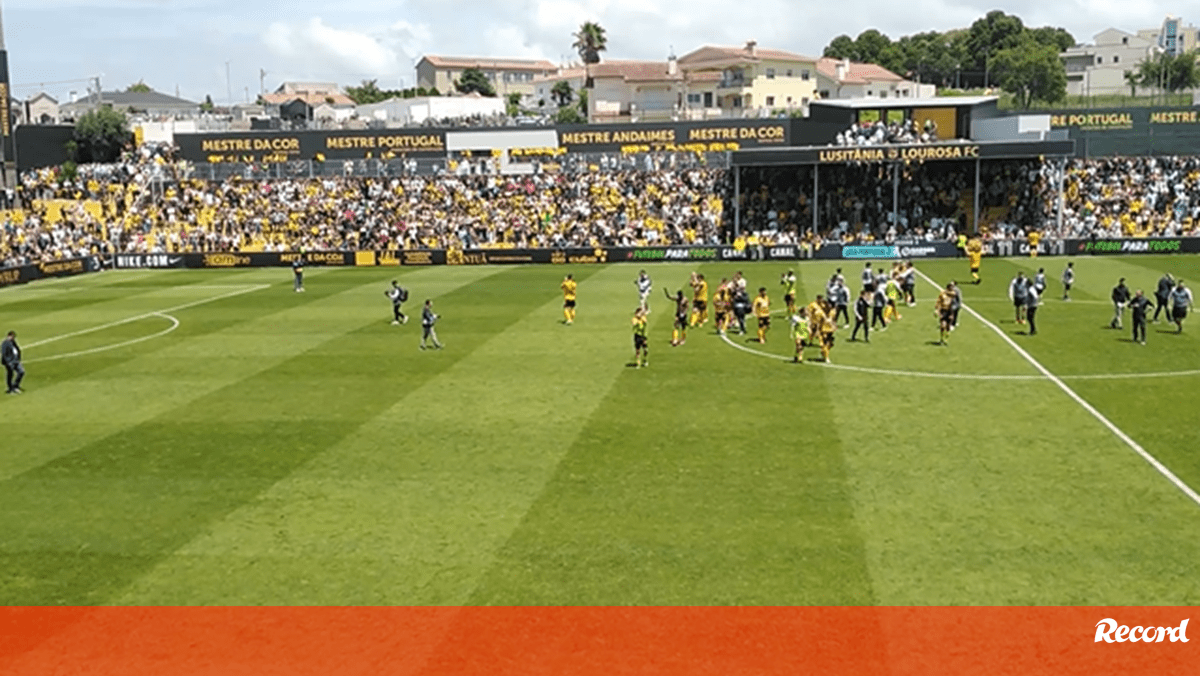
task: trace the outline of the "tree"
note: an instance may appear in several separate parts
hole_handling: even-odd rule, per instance
[[[1200,70],[1197,66],[1197,53],[1193,51],[1175,56],[1164,54],[1146,58],[1139,66],[1138,74],[1140,85],[1157,88],[1163,91],[1175,92],[1200,86]]]
[[[131,93],[145,93],[154,91],[149,85],[145,84],[143,80],[139,80],[139,81],[128,86],[125,91]]]
[[[573,46],[584,63],[587,74],[584,88],[592,88],[594,84],[589,66],[601,62],[600,52],[606,51],[607,45],[606,31],[597,23],[588,21],[582,24],[578,32],[572,35],[575,39]]]
[[[1065,67],[1055,46],[1037,44],[1030,37],[1016,47],[1004,49],[997,53],[993,63],[995,73],[1002,89],[1012,94],[1021,108],[1028,109],[1035,100],[1051,103],[1063,100],[1066,94],[1066,80]]]
[[[1126,70],[1123,74],[1125,82],[1131,87],[1131,97],[1137,97],[1137,88],[1142,82],[1140,73],[1136,71]]]
[[[1052,27],[1047,26],[1028,30],[1029,35],[1038,43],[1055,47],[1060,53],[1068,49],[1076,44],[1075,38],[1066,30],[1060,27]]]
[[[992,60],[1000,51],[1019,47],[1025,34],[1025,27],[1020,18],[1014,15],[1009,15],[999,10],[993,10],[973,23],[967,33],[965,46],[973,76],[971,79],[974,83],[984,87],[990,86],[991,80],[989,73],[993,70]]]
[[[555,122],[558,124],[581,124],[586,123],[586,120],[577,108],[573,106],[568,106],[559,109],[555,116]]]
[[[124,115],[106,106],[87,113],[80,117],[76,124],[73,135],[76,146],[76,154],[75,161],[79,163],[111,163],[118,159],[123,148],[131,141],[132,137]]]
[[[200,111],[206,113],[210,113],[214,110],[215,106],[211,97],[211,95],[206,95],[204,102],[200,106]],[[260,98],[261,101],[261,95]]]
[[[886,56],[892,44],[890,38],[875,29],[869,29],[859,34],[854,43],[855,47],[855,56],[853,60],[863,63],[884,65],[879,62]]]
[[[587,90],[581,90],[580,92],[578,109],[583,116],[585,120],[588,119],[589,95]]]
[[[565,80],[560,80],[551,89],[551,96],[559,108],[565,107],[570,104],[574,97],[573,91],[569,81]]]
[[[508,94],[506,104],[506,112],[510,117],[514,117],[520,114],[520,106],[522,99],[522,94],[518,92]]]
[[[826,46],[823,52],[823,56],[828,58],[857,60],[857,54],[854,40],[847,35],[843,34],[836,37]]]
[[[345,89],[347,96],[359,105],[366,105],[380,102],[389,99],[391,93],[380,90],[376,80],[362,80],[359,86],[347,86]]]
[[[463,71],[459,79],[455,82],[455,86],[458,92],[466,94],[469,93],[478,93],[483,96],[491,97],[495,97],[495,90],[491,83],[487,78],[483,71],[478,68],[468,68]]]

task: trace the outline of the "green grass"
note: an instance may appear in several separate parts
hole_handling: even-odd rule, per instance
[[[635,268],[620,265],[571,268],[580,283],[579,319],[562,326],[558,284],[567,267],[310,270],[306,294],[292,294],[287,270],[112,272],[0,290],[0,327],[19,331],[29,372],[25,395],[0,399],[0,601],[7,605],[104,604],[731,604],[1200,604],[1200,508],[982,322],[965,313],[948,346],[934,346],[933,285],[920,283],[920,304],[867,346],[840,332],[832,367],[792,364],[782,316],[763,347],[694,330],[685,346],[669,348],[670,316],[661,289],[682,287],[692,266],[654,265],[651,368],[629,369]],[[1195,257],[1078,258],[1078,285],[1070,304],[1057,300],[1062,259],[985,260],[983,285],[966,287],[966,301],[1185,482],[1200,488],[1200,457],[1196,453],[1200,375],[1137,376],[1200,369],[1199,323],[1178,335],[1154,324],[1145,348],[1109,328],[1108,292],[1120,276],[1149,291],[1165,269],[1191,280],[1200,270]],[[1005,289],[1014,272],[1046,265],[1051,289],[1034,338],[1013,322]],[[419,351],[419,321],[392,327],[384,288],[394,277],[413,290],[407,312],[434,298],[444,351]],[[739,265],[781,305],[777,279],[788,266],[800,273],[804,298],[817,294],[837,266],[855,283],[860,265],[850,262]],[[967,277],[964,261],[935,261],[920,266],[935,281]],[[714,282],[735,267],[713,263],[698,267]]]

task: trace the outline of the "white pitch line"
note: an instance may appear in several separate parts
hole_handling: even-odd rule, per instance
[[[157,333],[118,343],[84,350],[28,360],[28,363],[45,362],[98,353],[132,345],[158,338],[172,332],[180,326],[179,319],[164,313],[155,313],[151,316],[161,317],[173,323],[170,327]]]
[[[1200,506],[1200,496],[1168,468],[1067,385],[1063,380],[1051,372],[1008,336],[1005,332],[964,303],[961,307],[998,335],[1022,357],[1044,376],[1102,424],[1197,505]],[[926,281],[937,289],[942,288],[923,272],[918,270],[918,274]]]
[[[856,372],[883,375],[958,380],[1015,381],[1042,380],[1042,375],[1007,375],[944,373],[884,369],[838,364],[829,364],[819,361],[806,361],[805,363],[826,368]],[[727,334],[720,337],[730,346],[748,353],[783,361],[791,362],[793,358],[761,351],[738,344],[730,339]]]
[[[52,337],[26,345],[24,349],[30,349],[68,338],[79,336],[126,324],[150,317],[170,313],[227,298],[269,288],[270,285],[255,285],[244,287],[240,290],[171,307],[145,313],[140,315],[73,332]]]
[[[1111,301],[1093,300],[1072,300],[1066,301],[1056,298],[1045,299],[1045,302],[1053,301],[1057,303],[1065,303],[1073,305],[1088,304],[1112,306]],[[990,297],[986,298],[972,298],[971,302],[995,302],[1012,303],[1013,301],[1007,298],[999,298]]]

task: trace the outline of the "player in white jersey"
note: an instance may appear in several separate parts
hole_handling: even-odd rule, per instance
[[[647,315],[650,311],[648,300],[652,289],[652,282],[645,270],[641,270],[635,282],[639,295],[639,307],[644,310]]]

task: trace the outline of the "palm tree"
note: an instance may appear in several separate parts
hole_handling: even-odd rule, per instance
[[[1124,80],[1131,88],[1131,97],[1136,98],[1137,96],[1137,86],[1142,83],[1141,76],[1138,72],[1126,70],[1128,71],[1124,71]]]
[[[578,32],[574,34],[576,40],[572,47],[577,50],[587,70],[585,88],[592,88],[594,83],[590,71],[590,65],[600,62],[600,52],[606,51],[607,41],[604,29],[597,23],[588,21],[582,24]]]
[[[552,97],[560,108],[567,106],[571,101],[573,97],[573,92],[570,83],[566,80],[559,80],[553,87],[550,92]]]

